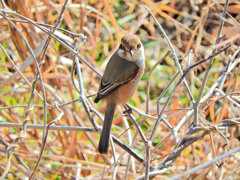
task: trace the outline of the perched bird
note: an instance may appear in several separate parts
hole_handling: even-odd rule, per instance
[[[106,101],[106,110],[105,115],[104,122],[98,147],[98,152],[107,154],[108,150],[110,133],[114,114],[117,105],[121,105],[127,103],[130,99],[136,90],[139,81],[144,71],[145,64],[145,60],[144,49],[142,44],[139,38],[135,35],[127,35],[122,37],[120,46],[110,59],[106,67],[105,71],[103,75],[97,96],[94,102],[96,103],[102,99]]]

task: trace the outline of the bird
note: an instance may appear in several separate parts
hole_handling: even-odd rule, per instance
[[[137,35],[133,34],[127,34],[121,38],[121,42],[118,48],[112,56],[108,62],[101,80],[97,96],[93,102],[97,103],[101,100],[106,100],[106,108],[104,120],[99,143],[98,148],[99,153],[103,154],[107,154],[108,152],[109,143],[111,128],[115,110],[118,105],[123,105],[127,103],[133,95],[137,89],[138,83],[142,76],[144,72],[145,64],[145,59],[144,48],[142,43]]]

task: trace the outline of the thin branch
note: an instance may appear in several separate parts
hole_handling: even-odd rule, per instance
[[[172,98],[177,88],[183,80],[186,75],[191,69],[204,62],[210,59],[220,53],[224,51],[231,46],[229,45],[214,53],[205,59],[201,60],[198,62],[188,67],[185,71],[181,77],[178,81],[168,98],[163,107],[162,108],[161,112],[159,114],[158,119],[155,124],[152,132],[150,138],[150,140],[152,140],[157,128],[159,124],[161,119],[162,121],[163,113],[168,104]]]
[[[160,60],[156,62],[156,63],[152,68],[149,73],[147,78],[146,91],[146,96],[147,94],[146,99],[146,108],[145,113],[148,114],[149,110],[149,102],[150,98],[149,100],[150,85],[150,77],[154,69],[168,56],[170,52],[168,51]]]
[[[214,60],[212,57],[208,64],[208,66],[205,72],[205,73],[200,90],[199,95],[198,93],[198,97],[196,101],[193,105],[194,105],[194,118],[193,125],[196,126],[197,126],[198,122],[199,106],[203,93],[203,91],[206,85],[210,71],[211,67],[212,67],[213,61]],[[220,41],[220,37],[224,22],[222,18],[219,26],[218,32],[215,43],[216,44]],[[228,5],[228,0],[226,0],[225,3],[223,11],[223,13],[222,17],[225,17]],[[216,51],[216,50],[215,48],[212,53],[213,55]]]
[[[147,5],[145,7],[150,14],[153,18],[154,20],[157,24],[159,28],[163,34],[167,41],[170,47],[174,57],[176,63],[179,71],[181,75],[183,75],[183,71],[182,70],[178,59],[177,54],[171,42],[168,37],[163,28],[156,18]],[[193,99],[193,96],[187,83],[184,77],[183,81],[189,95],[191,100]]]
[[[55,130],[70,131],[80,131],[93,132],[97,132],[94,128],[90,127],[86,127],[72,126],[51,126],[47,129],[51,130]],[[0,127],[7,127],[18,128],[22,128],[22,124],[20,123],[0,123]],[[27,123],[26,128],[31,129],[44,129],[44,126],[39,124],[28,124]],[[100,129],[101,128],[97,129],[100,130]]]
[[[213,164],[229,156],[233,155],[233,154],[238,152],[239,150],[240,152],[240,146],[238,147],[233,149],[209,161],[204,163],[189,170],[185,172],[180,174],[180,175],[175,176],[169,179],[172,180],[177,180],[187,176],[188,175],[193,173],[201,169],[208,167],[208,166]]]

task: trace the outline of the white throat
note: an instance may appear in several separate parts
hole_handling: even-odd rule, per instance
[[[133,52],[133,56],[130,55],[130,53],[127,53],[123,50],[119,48],[118,51],[118,55],[122,58],[132,62],[134,62],[139,66],[144,66],[145,62],[145,57],[143,45],[138,49],[134,49]]]

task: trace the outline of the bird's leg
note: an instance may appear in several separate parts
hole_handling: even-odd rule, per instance
[[[123,111],[123,113],[126,117],[127,115],[132,113],[132,111],[131,107],[127,104],[124,105],[125,111]]]

